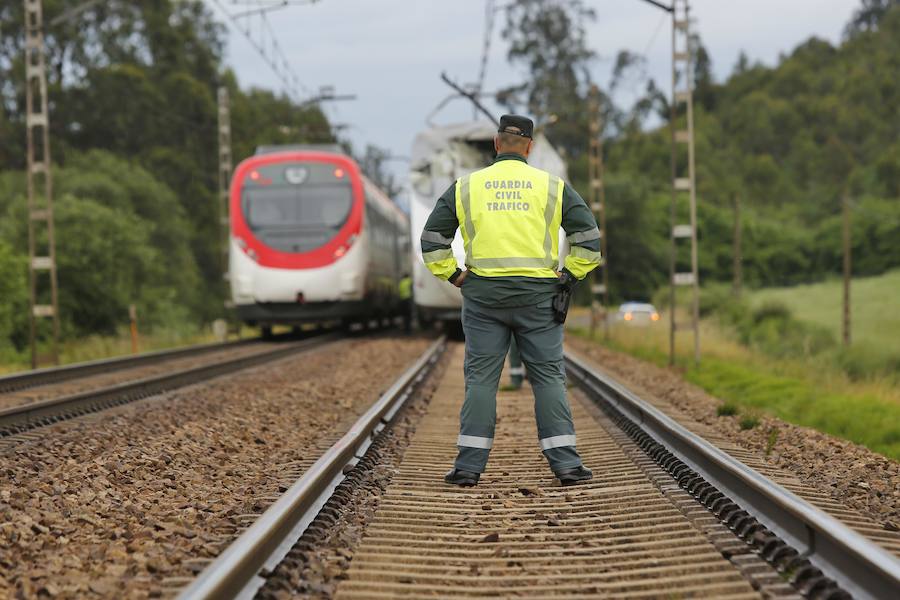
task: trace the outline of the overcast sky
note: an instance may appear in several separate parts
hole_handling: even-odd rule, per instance
[[[311,93],[323,85],[334,85],[338,93],[356,94],[357,100],[328,104],[327,112],[332,121],[350,126],[344,133],[359,149],[372,142],[400,156],[408,155],[414,135],[426,126],[426,118],[451,91],[438,77],[442,69],[459,82],[471,82],[477,78],[485,29],[484,0],[319,0],[317,4],[285,8],[268,15],[276,36],[296,74]],[[701,38],[711,55],[716,78],[723,79],[730,73],[742,49],[752,60],[773,66],[781,53],[789,53],[796,45],[814,35],[836,44],[859,0],[693,0],[691,6]],[[603,86],[608,82],[614,56],[622,48],[647,56],[647,74],[668,90],[670,75],[670,24],[667,13],[639,0],[585,0],[597,13],[597,21],[588,25],[589,43],[599,56],[592,68],[593,78]],[[279,90],[284,86],[241,35],[229,26],[227,61],[235,70],[242,87],[256,86]],[[506,46],[500,36],[504,15],[497,14],[489,59],[485,89],[491,90],[527,79],[527,74],[506,64]],[[466,101],[454,101],[434,119],[441,124],[470,119],[473,111]],[[233,13],[247,9],[234,0],[221,1]],[[398,174],[406,165],[397,162]]]

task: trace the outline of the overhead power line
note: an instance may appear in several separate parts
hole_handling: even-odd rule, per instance
[[[670,13],[674,12],[674,6],[665,4],[656,0],[643,0],[643,1],[653,5]]]
[[[300,101],[301,90],[305,93],[311,93],[309,89],[303,85],[299,77],[291,66],[275,34],[267,17],[267,13],[290,5],[313,4],[321,0],[301,0],[297,1],[283,0],[269,2],[265,0],[254,2],[232,0],[231,5],[253,5],[257,9],[239,14],[232,14],[225,6],[223,0],[211,0],[217,7],[252,46],[281,82],[286,92],[295,100]]]
[[[102,0],[89,0],[79,5],[67,10],[53,19],[48,24],[49,27],[54,27],[60,24],[71,20],[78,15],[83,12],[102,2]]]
[[[499,123],[494,115],[484,107],[478,99],[477,94],[466,90],[462,87],[454,82],[443,72],[441,74],[441,79],[461,96],[470,100],[474,106],[492,121],[495,125],[499,125]]]
[[[650,50],[657,38],[659,33],[661,30],[663,25],[667,20],[667,16],[665,14],[661,15],[661,16],[656,28],[653,33],[644,50],[641,56],[648,57]]]
[[[257,7],[234,15],[235,19],[255,14],[268,12],[291,6],[310,5],[320,2],[322,0],[232,0],[230,4],[247,6],[251,5]]]
[[[475,88],[475,93],[481,93],[484,83],[492,38],[495,14],[496,12],[494,0],[487,0],[485,7],[485,29],[479,73]]]

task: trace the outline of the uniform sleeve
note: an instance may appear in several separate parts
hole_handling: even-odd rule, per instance
[[[453,183],[438,200],[425,225],[420,241],[423,260],[428,269],[437,277],[444,280],[452,280],[459,269],[452,250],[451,245],[459,225],[456,213],[456,183]]]
[[[562,226],[567,235],[567,240],[570,245],[570,252],[565,261],[564,268],[575,277],[580,280],[601,264],[600,243],[600,233],[594,216],[582,198],[567,182],[564,187],[563,201]]]

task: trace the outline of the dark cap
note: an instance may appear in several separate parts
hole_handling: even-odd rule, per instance
[[[501,116],[498,131],[500,133],[509,133],[532,139],[534,125],[532,120],[525,116],[505,114]]]

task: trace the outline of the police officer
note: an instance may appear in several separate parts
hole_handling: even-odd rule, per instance
[[[466,386],[455,467],[445,476],[445,482],[466,486],[475,485],[486,465],[494,436],[498,382],[512,335],[516,341],[533,388],[539,443],[552,471],[564,486],[591,479],[593,473],[584,467],[577,451],[574,427],[567,399],[563,366],[563,328],[558,299],[570,296],[572,286],[600,264],[599,232],[593,215],[579,195],[559,177],[526,164],[533,144],[533,121],[523,116],[503,115],[494,142],[497,157],[491,166],[458,179],[438,200],[421,236],[423,259],[430,272],[462,289],[463,299],[462,322],[466,340],[465,374]],[[457,229],[461,229],[466,253],[465,270],[459,269],[450,246]],[[565,230],[571,249],[561,272],[557,272],[560,225]]]
[[[412,323],[412,281],[408,273],[404,273],[398,284],[398,297],[404,325],[404,331],[410,334]]]

